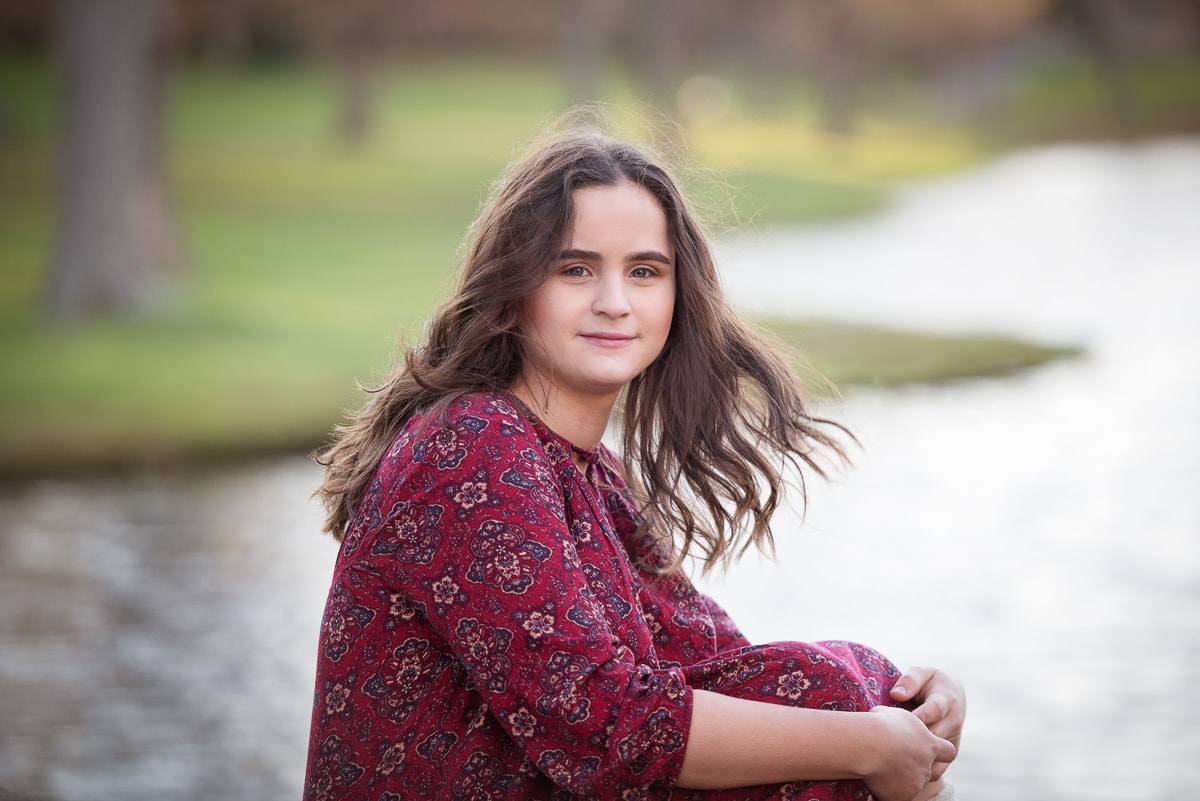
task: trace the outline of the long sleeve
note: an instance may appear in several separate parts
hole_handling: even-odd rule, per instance
[[[717,651],[727,651],[746,647],[751,644],[725,609],[709,596],[702,593],[698,593],[702,602],[707,608],[713,620],[715,631]]]
[[[744,647],[750,644],[731,617],[715,600],[698,590],[683,572],[675,571],[662,574],[654,572],[671,564],[673,558],[670,547],[642,530],[643,520],[631,490],[621,477],[616,458],[608,453],[598,467],[606,506],[627,552],[635,563],[649,568],[637,571],[638,596],[661,663],[685,666],[709,659],[721,652]]]
[[[380,596],[384,630],[405,633],[371,646],[383,652],[357,663],[364,712],[401,723],[398,733],[420,729],[423,694],[433,690],[429,676],[452,671],[445,660],[455,661],[467,674],[456,685],[479,694],[486,710],[536,769],[572,794],[617,799],[625,789],[673,786],[683,757],[690,722],[691,692],[679,668],[660,668],[636,596],[631,568],[604,509],[571,463],[567,446],[533,430],[532,425],[499,396],[476,396],[453,407],[435,426],[416,426],[400,438],[384,460],[377,497],[358,515],[371,523],[347,536],[351,554],[335,583],[353,588],[360,607],[366,594]],[[471,754],[459,747],[458,762],[493,758],[482,745]],[[418,753],[429,737],[422,731],[406,749]],[[454,733],[465,742],[481,723],[467,721],[466,731]],[[439,706],[443,728],[452,716]]]

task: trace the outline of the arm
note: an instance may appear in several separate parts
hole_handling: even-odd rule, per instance
[[[932,733],[949,741],[956,750],[948,759],[939,759],[933,770],[933,779],[940,778],[956,755],[960,740],[966,712],[966,699],[963,687],[945,672],[929,667],[917,667],[911,669],[897,681],[891,692],[893,700],[913,709],[913,714],[923,722]]]
[[[618,554],[599,528],[571,528],[556,465],[521,421],[473,400],[470,408],[455,406],[436,427],[420,432],[407,452],[401,448],[395,457],[402,478],[380,506],[388,511],[370,548],[370,568],[407,597],[469,675],[490,714],[534,764],[558,785],[580,795],[610,798],[631,787],[670,782],[679,770],[690,717],[691,693],[681,669],[658,669],[645,653],[635,654],[619,634],[644,622],[634,604],[620,596],[604,567],[615,564]]]
[[[952,758],[954,746],[931,733],[915,715],[895,708],[877,707],[869,713],[806,709],[739,699],[697,689],[694,693],[691,729],[679,781],[681,788],[714,789],[803,780],[863,779],[879,801],[909,801],[929,782],[932,764]]]

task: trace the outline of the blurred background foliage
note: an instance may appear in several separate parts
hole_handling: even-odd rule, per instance
[[[353,383],[376,381],[446,288],[460,243],[492,180],[520,145],[575,102],[601,102],[634,135],[657,137],[682,154],[687,183],[719,235],[876,212],[897,184],[967,167],[1006,149],[1065,139],[1133,138],[1200,130],[1200,3],[1195,0],[586,0],[441,0],[434,2],[275,0],[10,0],[0,7],[0,417],[0,477],[313,448],[357,397]],[[838,383],[905,383],[1014,369],[1071,351],[990,337],[934,337],[821,321],[766,321]]]

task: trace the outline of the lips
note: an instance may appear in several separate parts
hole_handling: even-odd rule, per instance
[[[613,332],[591,332],[579,334],[581,338],[596,345],[603,347],[619,347],[635,341],[635,336]]]

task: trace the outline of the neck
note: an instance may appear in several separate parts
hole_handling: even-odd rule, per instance
[[[528,381],[521,379],[511,389],[512,393],[533,410],[549,428],[579,448],[590,450],[598,446],[607,427],[616,396],[578,397],[540,381]]]

